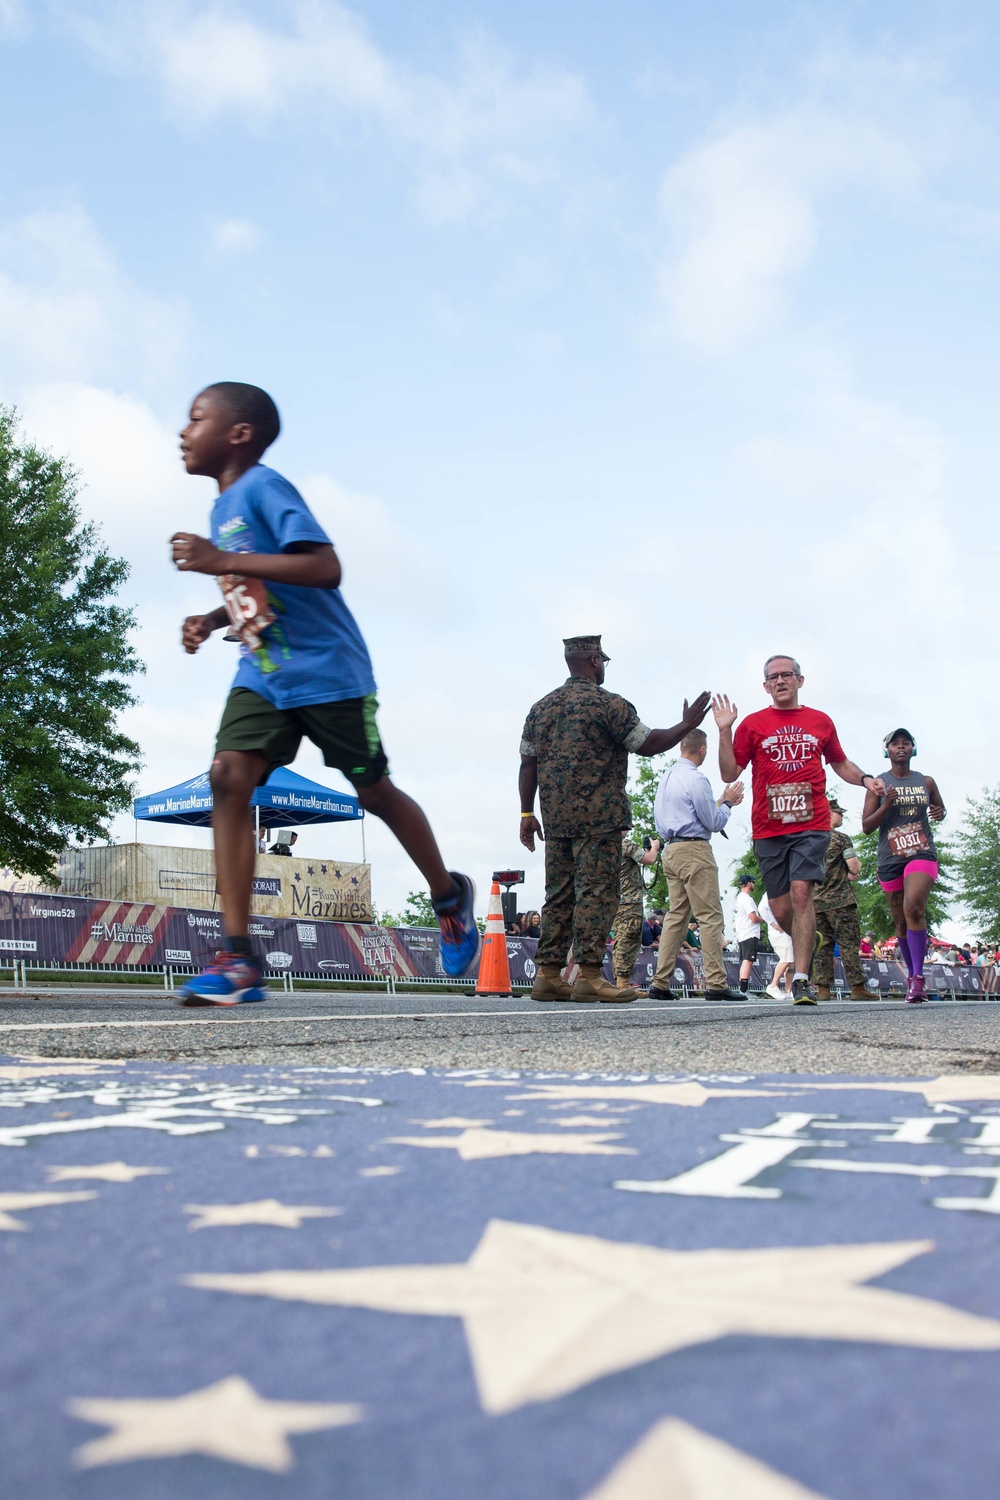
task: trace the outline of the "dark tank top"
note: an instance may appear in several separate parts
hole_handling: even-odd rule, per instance
[[[877,863],[880,871],[892,867],[900,868],[910,859],[937,860],[937,853],[931,832],[928,813],[929,797],[926,778],[920,773],[911,771],[906,777],[900,778],[889,772],[882,776],[887,787],[896,788],[896,802],[892,805],[880,824]]]

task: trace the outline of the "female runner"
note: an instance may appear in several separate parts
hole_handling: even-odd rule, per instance
[[[934,778],[910,770],[910,763],[916,752],[916,743],[908,730],[898,727],[882,741],[892,770],[884,777],[887,792],[881,797],[871,791],[866,792],[861,828],[867,833],[878,827],[877,874],[893,915],[899,947],[909,975],[906,999],[910,1004],[925,1001],[924,965],[927,943],[926,918],[926,898],[938,874],[937,854],[929,823],[942,821],[946,812]]]

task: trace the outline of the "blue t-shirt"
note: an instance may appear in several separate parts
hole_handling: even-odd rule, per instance
[[[241,661],[233,685],[250,689],[282,709],[365,696],[376,689],[368,651],[360,631],[338,588],[301,587],[267,580],[268,597],[278,619],[263,632],[263,646],[255,652],[241,645]],[[227,552],[281,553],[298,542],[331,544],[296,488],[277,472],[259,463],[218,496],[210,518],[213,543]],[[238,560],[234,559],[233,572],[239,572]]]

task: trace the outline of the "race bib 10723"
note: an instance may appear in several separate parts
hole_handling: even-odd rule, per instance
[[[800,782],[780,785],[768,785],[767,790],[768,810],[771,821],[787,824],[797,824],[811,821],[814,815],[813,790],[810,784]]]

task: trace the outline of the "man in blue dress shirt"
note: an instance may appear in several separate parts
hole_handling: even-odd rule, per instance
[[[675,999],[669,987],[680,947],[692,916],[699,924],[707,989],[706,1000],[743,1000],[742,993],[730,989],[723,960],[724,924],[719,888],[718,869],[710,844],[711,835],[725,827],[733,807],[743,801],[743,783],[728,784],[716,802],[709,782],[699,769],[707,756],[707,736],[702,729],[692,729],[680,742],[680,759],[665,772],[658,789],[654,806],[656,828],[664,842],[662,861],[668,884],[669,906],[660,938],[657,970],[647,996],[656,999]]]

